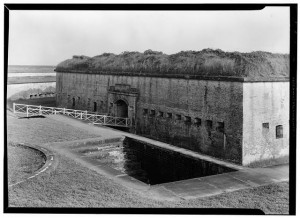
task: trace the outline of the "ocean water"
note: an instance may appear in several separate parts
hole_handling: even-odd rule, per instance
[[[16,77],[35,76],[55,76],[56,74],[55,70],[54,72],[55,66],[41,66],[23,65],[9,65],[8,68],[8,77]]]

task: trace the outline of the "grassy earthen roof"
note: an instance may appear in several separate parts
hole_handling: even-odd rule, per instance
[[[289,77],[289,54],[276,54],[260,51],[248,53],[232,52],[225,52],[220,50],[205,49],[201,51],[182,51],[178,53],[169,55],[157,51],[147,50],[143,53],[137,52],[124,52],[118,55],[110,53],[104,53],[95,57],[79,56],[75,56],[71,59],[66,60],[57,65],[56,70],[62,72],[67,71],[102,72],[107,72],[116,73],[121,72],[150,74],[172,74],[183,75],[216,76],[237,77],[253,79],[262,78]]]

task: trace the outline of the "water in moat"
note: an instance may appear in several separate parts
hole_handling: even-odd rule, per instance
[[[123,142],[108,144],[85,149],[81,152],[86,156],[96,160],[101,164],[108,166],[143,182],[152,185],[200,177],[201,177],[235,171],[234,169],[229,168],[213,163],[184,155],[180,153],[165,149],[152,145],[146,144],[130,138],[126,138]]]

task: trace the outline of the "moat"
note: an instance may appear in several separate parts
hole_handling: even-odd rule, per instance
[[[147,184],[152,185],[171,182],[199,177],[202,177],[236,171],[230,168],[206,161],[187,156],[177,152],[165,149],[129,138],[125,138],[123,142],[114,143],[100,146],[86,147],[78,152],[89,158],[96,160],[101,164],[103,164],[130,176]]]

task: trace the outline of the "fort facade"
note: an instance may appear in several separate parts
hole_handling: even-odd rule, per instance
[[[265,160],[282,158],[289,155],[289,75],[257,76],[246,75],[241,76],[192,74],[143,72],[120,70],[112,71],[93,69],[89,66],[78,67],[68,61],[67,65],[63,61],[56,69],[56,94],[57,106],[98,112],[120,117],[127,117],[131,119],[132,125],[129,131],[141,135],[152,138],[217,158],[242,165],[247,165]],[[74,62],[85,60],[91,61],[90,59],[74,57]]]

